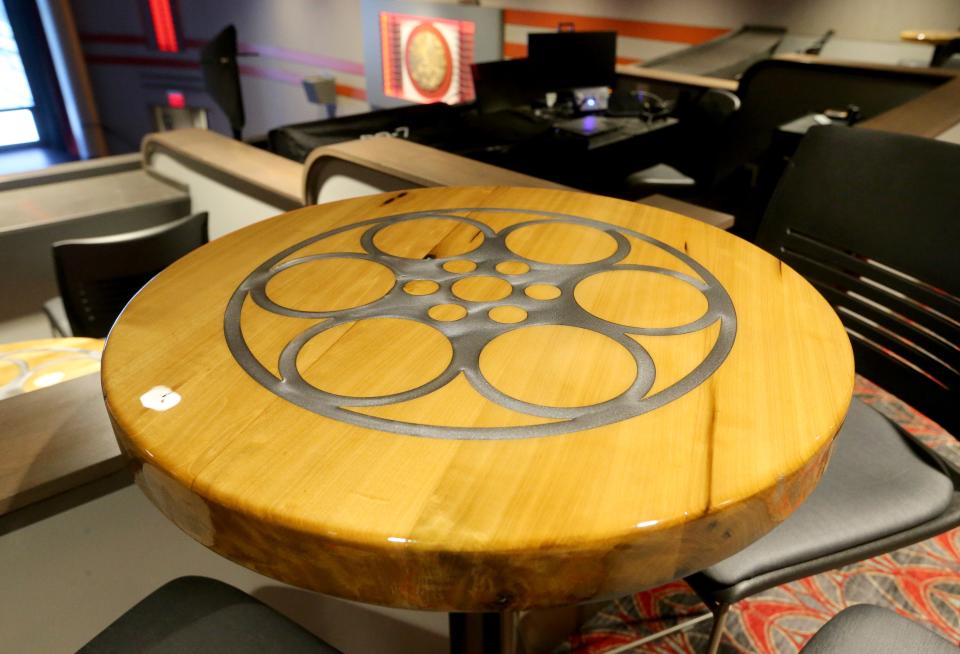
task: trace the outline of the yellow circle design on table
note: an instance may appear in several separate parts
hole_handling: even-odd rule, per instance
[[[463,300],[473,302],[486,302],[500,300],[510,295],[513,289],[509,282],[502,279],[490,276],[471,276],[454,282],[451,288],[452,293],[457,297]]]
[[[542,222],[519,227],[506,237],[506,246],[511,252],[531,260],[544,263],[567,265],[586,264],[600,261],[609,257],[617,251],[618,243],[616,239],[606,232],[593,226],[563,222]]]
[[[505,305],[495,307],[488,312],[489,317],[496,322],[507,324],[512,324],[522,322],[527,318],[528,314],[524,309],[514,306]]]
[[[579,327],[544,325],[517,329],[497,336],[482,350],[479,362],[480,371],[493,386],[512,397],[530,404],[551,407],[584,407],[612,400],[626,391],[633,383],[637,373],[636,363],[631,353],[622,345],[607,336]],[[566,374],[571,362],[571,352],[578,352],[578,374],[573,377]]]
[[[427,295],[433,294],[439,289],[439,285],[437,282],[430,280],[413,280],[404,284],[403,289],[406,293],[416,296]]]
[[[457,273],[466,273],[471,272],[476,269],[477,266],[475,262],[468,260],[461,259],[457,260],[449,261],[442,264],[442,268],[448,272]]]
[[[373,318],[351,323],[342,323],[313,337],[299,350],[296,361],[297,368],[305,381],[315,388],[331,394],[351,394],[361,397],[375,397],[405,392],[429,382],[444,370],[452,357],[452,347],[446,337],[434,328],[418,322],[393,318]],[[406,375],[383,375],[383,370],[396,365],[408,371]]]
[[[637,327],[665,328],[693,322],[705,313],[708,305],[705,296],[694,287],[675,277],[638,270],[624,270],[598,273],[580,282],[574,290],[574,297],[579,305],[589,313],[610,322]],[[615,304],[603,303],[599,298],[615,294],[623,300]]]
[[[728,295],[708,270],[684,253],[636,231],[576,216],[540,211],[509,210],[515,221],[496,230],[483,220],[485,213],[504,214],[502,209],[469,208],[449,213],[430,211],[396,214],[353,223],[295,244],[262,264],[235,293],[223,323],[231,351],[247,372],[262,385],[304,408],[349,423],[420,437],[471,439],[480,433],[468,427],[433,425],[377,417],[391,406],[402,406],[443,393],[462,373],[475,394],[505,410],[540,422],[498,429],[494,438],[523,438],[569,432],[622,421],[665,405],[697,387],[722,363],[736,336],[736,318]],[[672,374],[656,387],[657,367],[651,352],[661,356],[664,349],[642,340],[694,333],[717,326],[697,366]],[[581,387],[568,380],[559,386],[571,394],[567,398],[540,373],[563,368],[550,352],[531,358],[521,353],[498,365],[519,342],[534,351],[583,349],[594,354],[575,357],[565,364],[585,367],[593,356],[608,377]],[[238,319],[255,315],[278,323],[272,332],[290,340],[281,348],[266,349]],[[351,255],[333,252],[297,256],[298,251],[316,253],[324,240],[348,232],[357,234],[360,247]],[[638,241],[687,272],[651,264],[623,263]],[[376,377],[380,368],[412,371],[394,385],[361,382]],[[373,368],[356,367],[364,374],[336,376],[350,359],[375,361]],[[515,293],[508,275],[523,275],[522,293]],[[367,406],[374,397],[380,410]]]
[[[505,261],[497,264],[495,269],[502,274],[509,275],[517,275],[527,273],[530,269],[529,265],[520,261]]]
[[[553,300],[561,296],[562,293],[560,289],[555,286],[547,284],[533,284],[524,288],[524,293],[533,299],[542,301]]]
[[[467,315],[467,310],[463,306],[455,304],[441,304],[430,307],[427,314],[433,319],[438,321],[447,322],[456,321],[461,319]]]
[[[465,228],[464,224],[456,219],[444,218],[422,217],[414,220],[388,224],[377,230],[372,239],[372,245],[385,254],[408,259],[419,259],[426,258],[439,259],[458,256],[472,252],[481,246],[484,240],[482,234],[478,239],[476,232]]]
[[[372,261],[355,258],[325,257],[298,262],[292,261],[285,264],[281,270],[272,276],[265,289],[266,295],[278,305],[296,310],[325,312],[346,310],[378,300],[387,294],[395,283],[394,276],[388,267]]]

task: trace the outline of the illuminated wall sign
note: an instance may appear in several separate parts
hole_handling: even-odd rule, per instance
[[[148,0],[149,9],[154,30],[156,48],[162,52],[170,52],[175,53],[181,51],[177,38],[175,21],[172,8],[169,0]]]
[[[419,103],[444,102],[451,104],[474,100],[474,90],[469,67],[474,59],[474,37],[476,29],[474,22],[385,12],[380,12],[381,41],[383,74],[383,91],[387,96]]]

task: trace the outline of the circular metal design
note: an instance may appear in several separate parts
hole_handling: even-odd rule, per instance
[[[643,233],[591,219],[554,212],[503,208],[462,208],[439,211],[422,211],[358,221],[315,236],[294,245],[265,261],[242,282],[229,301],[224,320],[225,338],[234,358],[259,384],[300,407],[336,420],[372,429],[420,437],[459,439],[513,439],[556,435],[617,423],[656,409],[691,391],[712,375],[728,355],[736,338],[736,315],[730,296],[710,271],[684,252]],[[620,344],[633,357],[637,372],[632,384],[616,397],[585,407],[542,406],[519,400],[494,387],[482,374],[479,363],[482,351],[494,338],[513,330],[549,325],[565,326],[594,331]],[[369,397],[341,396],[321,390],[305,382],[296,364],[298,353],[315,335],[343,324],[377,318],[400,318],[430,325],[448,338],[454,354],[442,374],[416,388],[388,395]],[[672,327],[623,325],[594,316],[577,303],[574,291],[580,282],[600,272],[631,270],[667,276],[692,287],[706,299],[706,311],[689,323]],[[392,271],[398,281],[386,295],[367,304],[342,311],[306,311],[280,306],[268,298],[264,289],[274,275],[302,261],[324,258],[354,257],[378,263]],[[454,427],[406,422],[364,414],[351,409],[390,405],[422,397],[446,386],[461,374],[479,395],[510,410],[550,420],[541,424],[497,427]],[[546,224],[564,224],[601,230],[616,242],[616,250],[601,260],[582,264],[545,263],[526,258],[508,248],[508,236],[517,230]],[[453,220],[475,228],[483,235],[482,245],[467,255],[443,258],[414,259],[388,254],[375,245],[378,231],[402,222],[423,220]],[[719,323],[717,339],[703,360],[688,375],[652,394],[657,369],[651,356],[632,336],[664,336],[693,333]],[[240,324],[241,310],[247,296],[262,309],[283,316],[317,320],[290,341],[279,356],[279,378],[259,362],[244,339]],[[464,302],[451,289],[456,282],[480,276],[498,278],[510,284],[514,292],[497,299]],[[319,241],[367,225],[361,239],[363,253],[335,253],[295,257],[297,252]],[[630,237],[665,251],[697,276],[658,266],[621,263],[631,252]],[[481,221],[458,214],[481,215],[486,212],[518,214],[530,218],[497,231]],[[402,290],[413,280],[436,282],[438,291],[421,297]],[[522,323],[500,322],[489,317],[503,312],[502,306],[524,311]],[[527,272],[502,277],[496,267],[506,261],[525,263]],[[523,290],[540,287],[554,288],[560,293],[549,301],[532,297]],[[460,265],[450,267],[453,260],[474,262],[475,267]]]
[[[417,92],[429,99],[440,99],[449,91],[453,70],[452,54],[442,34],[432,24],[424,22],[420,24],[411,31],[406,44],[405,57],[407,70],[411,81]]]

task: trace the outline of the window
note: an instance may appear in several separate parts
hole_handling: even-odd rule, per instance
[[[0,147],[24,144],[35,143],[40,140],[34,113],[34,99],[24,69],[16,42],[2,1],[0,1]]]

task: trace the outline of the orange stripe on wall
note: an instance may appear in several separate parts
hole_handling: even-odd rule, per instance
[[[528,53],[526,45],[514,43],[506,42],[504,44],[504,57],[513,59],[518,58],[526,58]],[[617,56],[616,60],[618,64],[636,64],[641,62],[642,60],[635,58]]]
[[[722,28],[627,20],[557,13],[509,9],[504,9],[503,14],[504,23],[513,25],[556,29],[559,23],[572,23],[577,31],[616,31],[621,36],[682,43],[696,45],[728,33],[730,29]]]
[[[508,58],[526,58],[528,53],[527,45],[507,42],[504,42],[503,51],[504,56]]]
[[[359,100],[366,101],[367,97],[366,89],[340,84],[336,84],[336,93],[340,96],[350,97]]]

